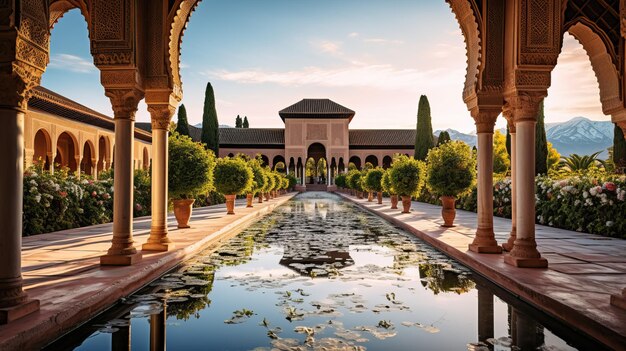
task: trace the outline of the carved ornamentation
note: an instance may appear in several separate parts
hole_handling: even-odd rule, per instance
[[[620,15],[619,13],[620,21],[620,33],[622,37],[622,38],[626,38],[626,0],[620,0],[619,9]]]
[[[536,121],[540,105],[547,93],[543,92],[518,92],[517,94],[506,97],[506,108],[512,116],[515,122],[516,123],[522,121]]]
[[[158,129],[165,130],[169,129],[170,124],[173,116],[175,112],[176,107],[168,104],[148,104],[148,110],[151,116],[151,125],[153,130]]]
[[[114,111],[114,118],[119,119],[128,119],[135,120],[135,114],[138,108],[138,104],[143,98],[143,91],[135,87],[111,89],[105,87],[105,95],[110,99],[113,111]]]
[[[27,300],[27,294],[22,290],[23,282],[21,277],[17,278],[7,279],[0,279],[0,308],[15,306],[21,304]]]
[[[503,117],[507,120],[507,126],[509,130],[509,133],[513,134],[516,133],[515,122],[513,115],[513,110],[510,104],[506,103],[503,108],[502,113]],[[511,245],[512,247],[512,242]]]
[[[518,64],[523,65],[543,65],[552,66],[556,65],[557,59],[561,49],[561,2],[556,1],[534,0],[520,1],[520,26],[519,40],[520,46],[518,60]]]
[[[501,112],[501,109],[493,108],[482,108],[476,107],[471,110],[471,114],[475,122],[477,133],[493,133],[495,124],[498,116]]]
[[[169,50],[169,58],[174,94],[178,97],[179,101],[182,97],[182,83],[180,75],[180,52],[183,35],[192,12],[193,12],[201,0],[178,0],[178,4],[175,4],[168,17],[168,23],[170,23]]]
[[[519,89],[532,89],[547,90],[551,83],[551,71],[527,70],[520,70],[515,71],[515,86]]]

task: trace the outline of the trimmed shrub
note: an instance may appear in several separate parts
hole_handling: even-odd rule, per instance
[[[169,175],[168,182],[169,194],[172,199],[181,199],[192,198],[200,194],[207,194],[213,187],[212,171],[215,165],[215,159],[212,152],[206,150],[202,144],[195,142],[189,137],[173,132],[169,139]]]
[[[382,168],[378,167],[368,171],[365,176],[363,181],[365,190],[370,191],[377,192],[381,192],[383,189],[382,184],[382,180],[383,176],[386,172]]]
[[[362,175],[361,171],[356,170],[352,170],[348,173],[347,180],[347,181],[349,188],[360,192],[363,191],[361,179],[362,179]]]
[[[239,158],[223,158],[217,160],[214,172],[214,180],[216,191],[225,195],[239,195],[244,193],[249,190],[252,186],[254,175],[252,170],[245,161]]]
[[[288,189],[294,189],[294,188],[297,184],[298,180],[294,175],[290,174],[285,177],[288,179],[289,183]]]
[[[335,177],[335,185],[340,188],[345,188],[347,187],[346,182],[346,175],[344,174],[340,174]]]
[[[266,186],[267,180],[267,176],[262,167],[258,159],[252,159],[247,162],[253,173],[253,178],[252,187],[248,190],[254,195],[261,191]]]
[[[381,185],[383,189],[383,191],[390,195],[395,195],[396,193],[391,184],[390,174],[389,170],[386,170],[383,175],[381,179]]]
[[[427,157],[427,185],[431,191],[440,196],[447,196],[458,197],[469,192],[475,184],[476,176],[476,161],[472,156],[472,152],[468,145],[461,141],[450,141],[430,150]]]
[[[423,162],[403,155],[400,155],[394,160],[393,165],[390,169],[390,181],[393,188],[399,196],[415,196],[419,194],[424,185],[425,177],[425,166]]]

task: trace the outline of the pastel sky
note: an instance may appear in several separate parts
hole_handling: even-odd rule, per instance
[[[251,127],[282,127],[278,111],[304,98],[329,98],[357,112],[351,124],[351,128],[415,128],[418,97],[424,93],[429,98],[434,129],[452,128],[464,132],[474,130],[473,122],[461,98],[466,65],[465,50],[462,35],[452,12],[444,1],[384,0],[203,0],[193,15],[183,38],[181,75],[183,79],[184,102],[191,125],[201,122],[204,93],[207,82],[211,82],[215,90],[220,123],[233,125],[236,115],[248,116]],[[80,12],[74,10],[65,15],[52,31],[50,64],[43,78],[42,85],[105,114],[112,115],[109,102],[99,82],[99,73],[92,63],[86,24]],[[573,37],[566,35],[559,62],[553,73],[553,83],[546,101],[546,122],[564,121],[576,116],[584,116],[597,120],[610,120],[601,111],[597,82],[583,48]],[[149,121],[146,105],[141,103],[137,117],[137,121]],[[504,119],[499,119],[498,126],[505,126]]]

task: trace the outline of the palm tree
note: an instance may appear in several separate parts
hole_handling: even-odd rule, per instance
[[[560,166],[561,169],[573,172],[590,169],[592,166],[601,167],[606,167],[606,161],[596,158],[601,152],[597,152],[591,155],[584,155],[572,154],[568,157],[561,157]]]

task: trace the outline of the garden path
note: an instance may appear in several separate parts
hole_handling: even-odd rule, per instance
[[[477,217],[476,213],[458,210],[455,222],[456,228],[442,228],[441,207],[413,201],[411,214],[401,214],[400,210],[391,210],[389,199],[385,198],[382,205],[348,195],[340,194],[421,238],[517,296],[569,325],[574,325],[588,334],[618,350],[626,350],[626,311],[610,305],[610,294],[619,294],[626,285],[626,240],[564,230],[540,225],[536,225],[536,239],[539,251],[549,262],[548,269],[517,268],[504,263],[502,254],[478,254],[467,250],[474,237]],[[494,217],[495,236],[498,242],[503,243],[507,241],[511,227],[511,219]]]

